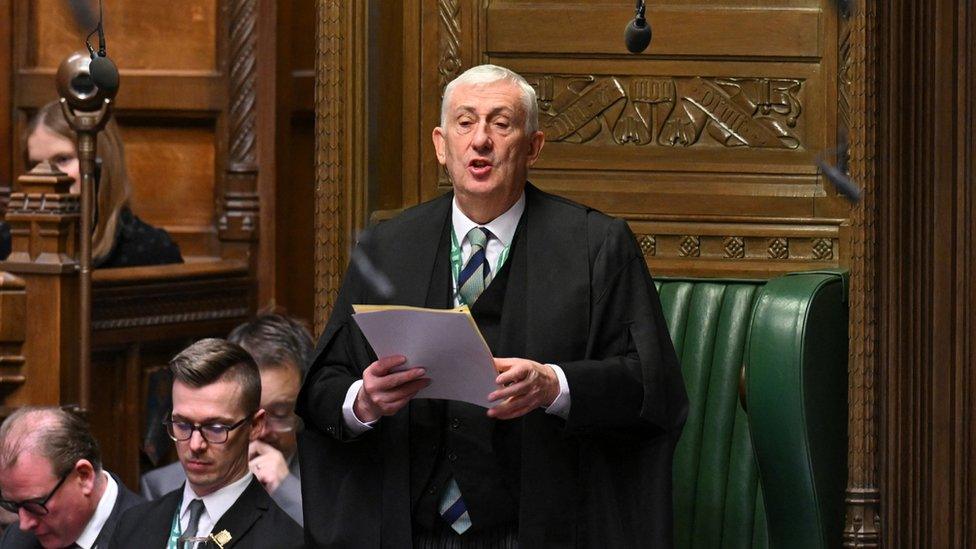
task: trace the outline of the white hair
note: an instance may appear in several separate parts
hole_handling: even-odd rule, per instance
[[[470,68],[450,82],[445,88],[442,100],[440,126],[446,127],[451,97],[455,88],[459,85],[487,85],[502,81],[507,81],[517,86],[521,92],[521,98],[526,117],[525,124],[525,132],[530,135],[538,130],[538,107],[535,89],[520,75],[504,67],[490,64],[484,64]]]

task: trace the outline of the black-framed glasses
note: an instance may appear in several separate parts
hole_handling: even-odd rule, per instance
[[[69,476],[72,471],[69,471],[63,475],[55,486],[46,496],[20,501],[12,501],[4,499],[0,499],[0,508],[12,513],[18,514],[21,508],[33,515],[38,516],[48,515],[49,511],[46,505]]]
[[[248,416],[229,426],[218,423],[204,424],[193,423],[182,421],[177,421],[170,418],[162,422],[167,428],[168,433],[171,439],[178,442],[182,441],[186,441],[191,438],[194,431],[199,431],[203,439],[209,443],[217,444],[221,444],[227,441],[229,437],[229,432],[239,427],[252,418]]]

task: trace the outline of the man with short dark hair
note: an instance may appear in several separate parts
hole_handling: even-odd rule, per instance
[[[241,345],[254,359],[258,366],[261,379],[261,407],[266,413],[266,427],[262,436],[249,444],[249,468],[281,508],[301,525],[303,524],[300,469],[296,448],[297,417],[293,413],[304,370],[312,345],[311,336],[307,327],[295,319],[279,314],[264,314],[235,328],[228,337],[229,341]],[[151,501],[180,486],[186,478],[179,461],[145,473],[140,482],[142,495]]]
[[[2,549],[43,547],[47,548],[76,547],[87,549],[107,547],[122,513],[143,500],[124,486],[118,477],[102,469],[99,449],[84,420],[70,412],[54,407],[23,407],[11,414],[0,428],[0,507],[18,514],[19,519],[4,530],[0,545]]]
[[[135,507],[124,514],[112,542],[112,547],[175,547],[178,537],[208,536],[222,546],[233,540],[234,548],[265,547],[302,547],[302,528],[277,506],[248,468],[248,443],[261,437],[265,424],[265,412],[260,409],[261,383],[257,367],[250,355],[238,345],[219,339],[206,339],[193,344],[171,360],[170,367],[174,378],[172,395],[173,407],[167,426],[187,478],[185,485],[158,499]]]

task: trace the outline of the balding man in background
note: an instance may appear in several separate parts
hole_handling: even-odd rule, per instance
[[[144,500],[127,489],[117,476],[102,469],[99,447],[84,421],[76,415],[58,408],[25,407],[14,412],[0,428],[0,507],[18,514],[18,519],[4,531],[0,544],[2,549],[79,547],[85,549],[107,547],[122,512]]]
[[[297,453],[297,418],[294,413],[295,405],[307,359],[312,349],[311,336],[307,327],[295,319],[280,314],[265,314],[238,326],[228,335],[228,340],[239,345],[249,352],[258,365],[261,379],[261,408],[266,410],[266,428],[263,435],[249,445],[249,465],[251,471],[281,508],[299,524],[303,524],[300,469]],[[180,487],[186,478],[183,469],[177,461],[144,474],[140,482],[142,495],[151,500]]]

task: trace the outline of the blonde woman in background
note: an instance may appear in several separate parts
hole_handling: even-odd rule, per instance
[[[183,262],[178,245],[174,243],[166,231],[147,224],[134,215],[129,207],[130,185],[125,165],[124,148],[116,121],[112,118],[98,137],[97,150],[100,168],[96,169],[96,193],[92,249],[93,265],[99,268],[151,265]],[[74,183],[71,188],[72,193],[80,192],[79,162],[76,145],[76,137],[64,117],[59,103],[55,101],[43,106],[29,122],[26,132],[25,160],[27,170],[46,160],[54,167],[72,177]]]

